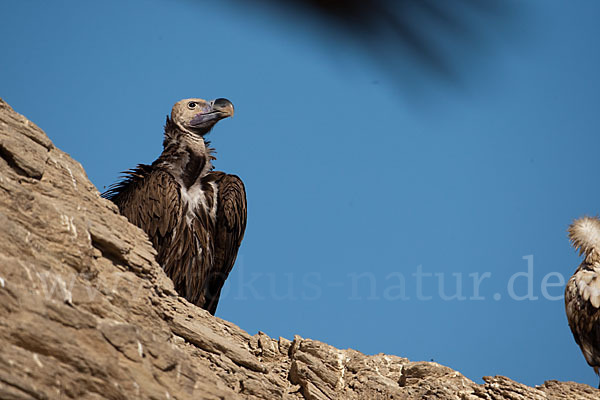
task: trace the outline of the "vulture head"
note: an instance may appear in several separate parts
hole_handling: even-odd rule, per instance
[[[171,114],[171,120],[181,129],[185,131],[190,131],[201,136],[207,134],[219,120],[233,116],[234,112],[233,104],[228,99],[220,98],[211,101],[207,101],[199,98],[183,99],[176,103],[173,108]]]

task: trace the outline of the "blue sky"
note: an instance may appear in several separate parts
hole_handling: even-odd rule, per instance
[[[151,1],[25,1],[1,3],[0,96],[46,131],[55,144],[81,162],[100,192],[136,163],[150,163],[160,154],[163,122],[173,103],[185,97],[228,98],[236,105],[236,117],[219,123],[209,138],[218,151],[217,169],[240,175],[246,184],[249,207],[247,234],[216,314],[249,331],[290,338],[295,334],[371,354],[382,352],[420,360],[434,360],[458,370],[478,382],[483,375],[504,375],[533,386],[549,379],[572,380],[597,386],[597,379],[584,360],[568,329],[562,298],[564,284],[580,261],[567,242],[566,228],[576,216],[598,214],[598,108],[600,97],[599,2],[530,1],[520,6],[502,31],[482,26],[483,48],[477,50],[439,38],[464,74],[460,85],[417,72],[398,80],[365,52],[320,30],[316,24],[290,20],[261,8],[239,8],[239,2]]]

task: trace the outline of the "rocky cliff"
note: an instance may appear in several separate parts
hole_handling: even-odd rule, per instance
[[[120,215],[113,204],[101,198],[80,164],[54,146],[42,130],[0,101],[0,399],[390,399],[600,399],[598,390],[582,384],[550,381],[539,387],[531,388],[504,377],[485,377],[482,385],[476,384],[450,368],[431,362],[413,362],[401,357],[384,355],[366,356],[354,350],[340,350],[320,342],[299,337],[273,339],[262,333],[251,336],[232,323],[212,316],[177,296],[170,281],[154,259],[155,252],[145,234]]]

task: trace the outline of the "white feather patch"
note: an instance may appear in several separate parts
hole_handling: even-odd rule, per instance
[[[596,308],[600,308],[600,271],[595,269],[593,270],[580,270],[574,275],[575,283],[577,287],[577,291],[584,301],[588,301]]]

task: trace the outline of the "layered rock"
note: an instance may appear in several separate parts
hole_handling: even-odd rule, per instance
[[[155,252],[145,234],[120,215],[113,204],[101,198],[80,164],[54,146],[41,129],[0,101],[0,399],[391,399],[598,399],[600,393],[587,385],[552,381],[534,389],[502,377],[486,377],[480,386],[450,368],[431,362],[412,362],[402,357],[383,355],[367,356],[353,350],[340,350],[320,342],[296,337],[291,341],[283,338],[273,339],[262,333],[251,336],[232,323],[217,318],[177,296],[170,281],[154,259]]]

